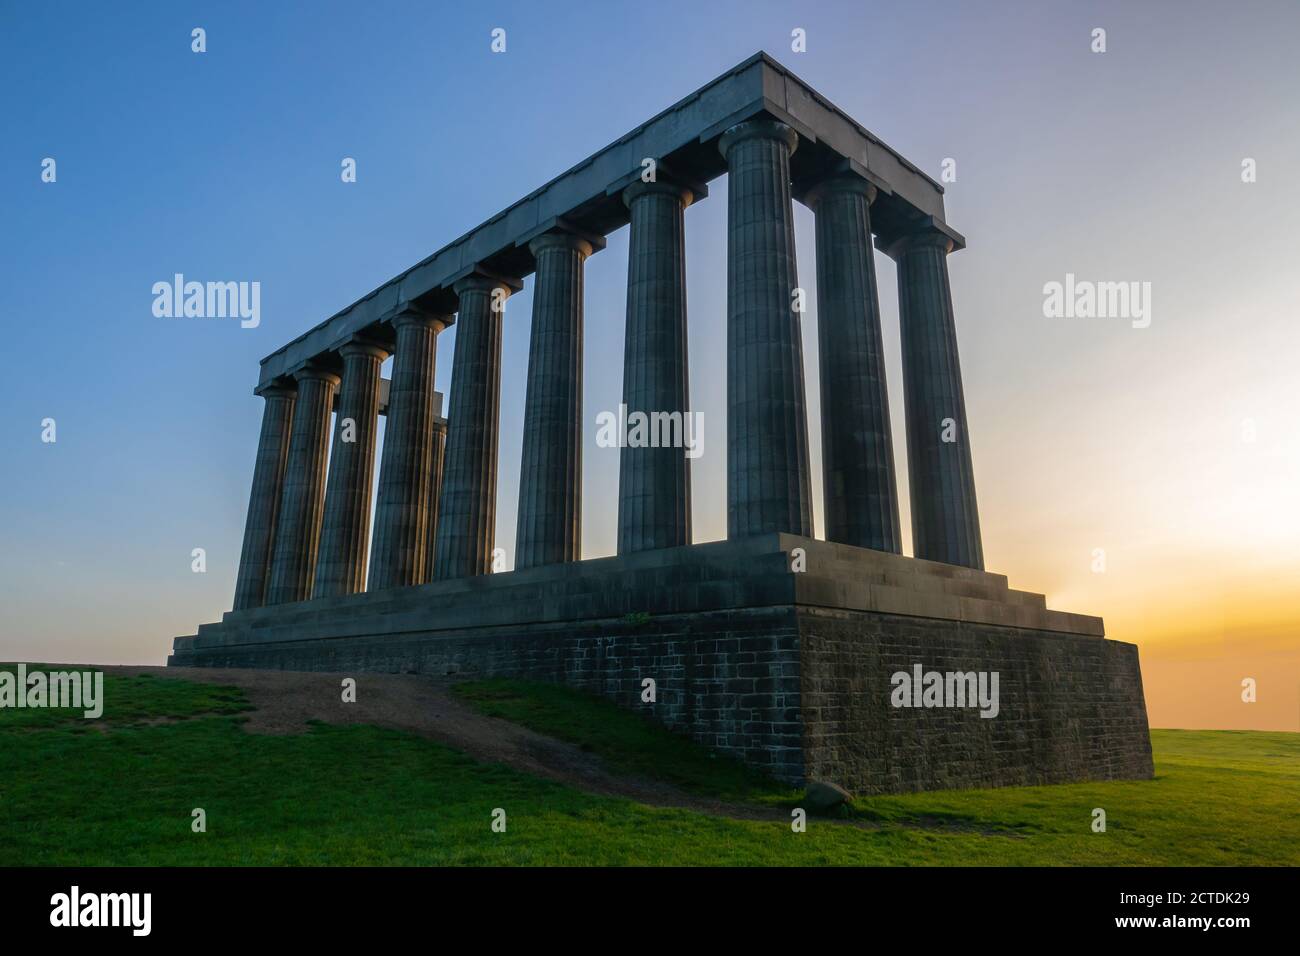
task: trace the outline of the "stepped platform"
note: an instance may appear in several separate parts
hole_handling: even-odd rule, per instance
[[[175,641],[169,665],[416,673],[463,677],[510,676],[564,683],[601,694],[794,784],[827,779],[857,793],[1151,777],[1152,765],[1136,646],[1106,639],[1101,618],[1048,609],[1043,596],[1010,588],[1006,576],[784,534],[759,536],[235,612]],[[920,686],[907,706],[899,706],[898,674],[913,674],[997,675],[997,714],[950,694],[924,699]]]

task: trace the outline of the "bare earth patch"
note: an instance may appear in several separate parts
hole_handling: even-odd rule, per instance
[[[144,666],[101,666],[104,673],[125,676],[145,675],[240,687],[255,709],[246,713],[245,728],[252,733],[284,735],[304,733],[313,719],[337,725],[366,724],[401,730],[443,743],[480,761],[500,763],[539,777],[598,794],[622,797],[653,806],[680,807],[718,815],[749,819],[788,819],[788,811],[702,799],[656,780],[611,774],[596,757],[568,743],[538,733],[508,721],[482,715],[451,694],[449,681],[423,675],[349,674],[265,670]],[[346,676],[357,680],[356,703],[343,703],[341,680]]]

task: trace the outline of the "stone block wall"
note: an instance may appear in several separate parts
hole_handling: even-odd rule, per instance
[[[1149,734],[1136,646],[1100,638],[951,621],[804,608],[800,610],[801,684],[805,768],[809,778],[832,780],[855,793],[888,793],[940,789],[1046,784],[1094,780],[1150,778],[1153,774]],[[981,718],[978,708],[896,708],[891,705],[892,673],[912,670],[915,663],[930,671],[999,671],[999,713],[993,718]]]

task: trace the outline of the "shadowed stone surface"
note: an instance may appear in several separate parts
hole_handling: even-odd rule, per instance
[[[1137,646],[1116,641],[978,625],[945,625],[941,622],[818,609],[801,612],[801,703],[806,715],[803,745],[806,775],[839,782],[855,793],[894,793],[936,789],[1041,785],[1093,780],[1152,778],[1153,767]],[[890,702],[891,674],[910,671],[918,662],[927,670],[964,673],[999,672],[999,714],[986,720],[975,707],[894,708]]]
[[[877,190],[858,176],[846,175],[825,181],[804,199],[816,214],[817,288],[825,531],[828,540],[895,553],[902,552],[880,316],[869,210]]]
[[[765,532],[812,533],[806,406],[799,313],[792,307],[797,281],[789,162],[798,140],[794,132],[783,124],[754,120],[732,128],[721,139],[720,148],[728,163],[728,271],[727,384],[728,406],[728,537],[742,537]]]
[[[628,415],[677,414],[680,425],[679,442],[685,438],[685,416],[689,414],[684,231],[683,210],[693,197],[690,191],[663,181],[635,184],[623,192],[631,213],[623,390]],[[660,441],[661,447],[623,447],[620,451],[618,514],[618,553],[690,544],[691,538],[690,460],[682,447]]]
[[[472,276],[455,284],[460,301],[448,415],[446,456],[438,526],[434,577],[439,580],[489,573],[494,543],[498,465],[502,328],[504,309],[493,311],[493,294],[498,289],[501,303],[510,291],[506,285],[488,277]]]
[[[309,366],[295,374],[298,390],[275,535],[274,550],[266,604],[278,604],[305,601],[311,596],[322,520],[331,413],[340,376]]]
[[[369,589],[375,591],[423,583],[428,515],[429,470],[432,464],[432,434],[436,416],[434,382],[437,336],[449,323],[446,317],[408,311],[393,319],[397,334],[377,504]]]
[[[971,454],[946,256],[952,250],[952,239],[936,231],[924,231],[892,244],[886,250],[897,262],[911,510],[914,554],[919,558],[978,568],[984,566]],[[944,441],[945,429],[951,427],[956,441]]]
[[[549,233],[532,240],[530,247],[536,257],[536,268],[518,509],[515,567],[520,568],[578,560],[581,540],[581,434],[583,358],[583,266],[594,247],[587,240],[565,233]]]
[[[367,561],[375,449],[377,431],[381,366],[388,353],[375,345],[357,342],[348,344],[341,350],[344,368],[336,416],[335,438],[332,445],[314,593],[317,598],[364,590]],[[348,433],[352,440],[343,440]]]
[[[289,446],[291,425],[296,397],[296,391],[285,387],[272,387],[262,392],[265,402],[233,605],[235,611],[265,604],[266,592],[273,552],[274,537]]]

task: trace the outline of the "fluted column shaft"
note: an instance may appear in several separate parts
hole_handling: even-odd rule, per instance
[[[422,583],[426,583],[435,579],[436,549],[436,537],[440,516],[441,491],[445,460],[445,450],[447,434],[447,423],[436,418],[432,428],[426,514],[425,553],[425,563],[423,572]]]
[[[437,335],[448,323],[446,318],[408,311],[392,320],[397,332],[375,519],[375,529],[368,590],[375,591],[423,583],[426,556],[428,492],[434,419],[434,377]]]
[[[353,342],[341,348],[344,365],[325,499],[325,507],[313,595],[320,598],[364,591],[368,548],[381,366],[388,352],[370,343]]]
[[[721,138],[720,147],[728,162],[728,536],[732,538],[767,532],[784,532],[811,537],[812,521],[805,390],[800,316],[792,304],[797,282],[789,162],[798,138],[788,126],[768,121],[749,121],[732,128]]]
[[[274,538],[289,444],[296,392],[288,387],[272,387],[262,392],[265,403],[244,534],[233,606],[235,611],[264,605],[273,551]]]
[[[536,265],[520,485],[515,567],[524,568],[579,559],[581,526],[581,438],[583,338],[583,264],[592,251],[591,243],[566,233],[547,233],[530,242]]]
[[[273,605],[307,600],[312,594],[323,511],[330,418],[339,376],[310,366],[295,374],[298,390],[275,536],[274,551],[266,603]]]
[[[684,208],[693,198],[691,191],[665,182],[635,183],[623,192],[631,217],[630,232],[623,390],[623,401],[629,417],[638,412],[650,418],[645,435],[648,442],[652,432],[661,432],[658,416],[667,415],[668,431],[684,442],[689,414],[684,229]],[[621,448],[618,523],[618,554],[685,545],[691,543],[691,503],[690,462],[683,444],[633,445],[629,442]]]
[[[459,305],[451,387],[449,392],[446,450],[438,526],[434,577],[440,580],[488,573],[491,569],[496,516],[503,305],[509,289],[496,280],[475,275],[456,283]]]
[[[805,198],[816,214],[818,317],[825,531],[826,540],[895,553],[901,553],[900,527],[880,315],[869,209],[876,189],[859,177],[847,174],[820,184]]]
[[[888,251],[897,261],[914,557],[982,569],[984,564],[966,414],[946,256],[953,248],[950,238],[932,230],[895,242]]]

